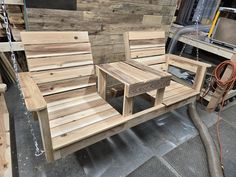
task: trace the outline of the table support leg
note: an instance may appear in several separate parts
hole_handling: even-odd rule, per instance
[[[156,93],[155,104],[155,106],[161,104],[163,100],[165,89],[166,88],[160,88],[162,89],[158,89]]]
[[[125,86],[124,90],[124,94],[123,107],[123,116],[127,116],[132,114],[133,112],[133,97],[129,97],[125,96],[127,95],[128,88]]]
[[[98,83],[98,92],[101,97],[105,100],[106,100],[106,91],[107,79],[106,81],[107,77],[107,74],[101,70],[99,69],[97,69]]]

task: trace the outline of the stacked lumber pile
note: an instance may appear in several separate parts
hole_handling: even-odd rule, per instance
[[[95,0],[91,1],[85,0],[77,0],[77,11],[71,10],[36,9],[27,9],[29,30],[37,31],[42,30],[52,31],[57,30],[68,30],[73,31],[77,30],[82,31],[89,31],[90,39],[94,56],[94,62],[97,63],[113,62],[125,59],[123,33],[127,31],[144,30],[157,30],[161,28],[168,31],[172,21],[175,12],[177,0],[100,0]]]
[[[12,177],[12,164],[11,155],[10,136],[9,118],[9,114],[6,105],[4,97],[4,85],[2,85],[1,74],[0,77],[0,177]]]
[[[11,28],[13,36],[13,39],[16,41],[20,41],[20,32],[24,30],[25,30],[24,13],[24,6],[22,5],[16,4],[7,4],[6,7],[9,20],[9,21]],[[6,26],[5,25],[2,18],[1,17],[0,33],[0,37],[6,37],[6,34],[4,26]],[[1,12],[1,16],[3,16],[2,11]]]

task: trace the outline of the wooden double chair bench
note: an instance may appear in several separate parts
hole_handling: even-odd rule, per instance
[[[200,92],[201,87],[208,64],[173,55],[165,55],[165,33],[162,31],[154,31],[152,32],[128,32],[124,34],[124,40],[126,48],[126,61],[95,66],[93,60],[89,39],[88,32],[22,32],[21,36],[26,55],[29,72],[25,72],[19,73],[20,79],[20,83],[23,93],[27,109],[36,115],[39,121],[42,139],[46,157],[48,162],[61,158],[106,138],[170,111],[190,103],[194,101]],[[124,83],[125,87],[124,96],[124,103],[123,114],[120,113],[106,101],[106,78],[107,74]],[[168,71],[168,66],[175,66],[196,73],[195,82],[192,87],[185,86],[171,79],[171,75]],[[136,113],[132,113],[132,97],[143,93],[156,100],[152,107]],[[98,80],[96,75],[97,70]]]

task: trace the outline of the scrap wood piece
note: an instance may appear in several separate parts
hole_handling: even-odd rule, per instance
[[[4,53],[2,52],[0,52],[0,63],[3,67],[4,68],[7,75],[14,84],[16,81],[16,77],[15,72],[11,64]]]
[[[10,136],[9,120],[9,116],[6,105],[4,97],[4,95],[0,93],[0,177],[11,177],[12,175],[12,166],[11,155]],[[0,83],[1,85],[1,80]]]

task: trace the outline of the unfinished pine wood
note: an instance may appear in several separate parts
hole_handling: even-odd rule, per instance
[[[30,32],[26,31],[28,32],[21,32],[22,41],[24,44],[25,45],[30,45],[49,44],[53,44],[76,43],[89,43],[89,40],[88,33],[84,31],[85,32],[79,31],[62,32],[52,31],[44,32],[36,31]]]
[[[6,85],[2,83],[1,74],[0,76],[0,87],[4,88],[1,93],[1,90],[0,93],[0,176],[3,177],[12,177],[12,166],[11,153],[10,134],[10,128],[9,115],[6,104],[4,96],[3,92],[4,94],[6,86]]]
[[[101,97],[106,100],[106,95],[107,79],[107,75],[104,71],[97,69],[98,83],[98,92]]]
[[[26,106],[29,111],[37,111],[45,109],[47,105],[38,87],[35,82],[31,77],[30,73],[26,72],[19,73],[19,78],[21,86],[22,91],[24,98]]]
[[[5,92],[7,88],[6,84],[4,84],[0,83],[0,94]]]
[[[57,56],[53,57],[46,57],[34,59],[28,59],[27,63],[30,71],[37,71],[53,69],[57,69],[71,67],[78,66],[89,65],[93,64],[92,54],[88,54],[80,55],[76,54],[74,55]]]
[[[37,115],[39,120],[41,134],[44,148],[46,158],[48,162],[50,162],[54,160],[52,145],[51,134],[49,124],[48,112],[47,109],[42,109],[44,110],[37,111]]]
[[[169,106],[176,103],[181,102],[183,100],[187,100],[185,99],[191,98],[199,94],[200,92],[195,90],[191,88],[178,83],[174,81],[171,81],[170,85],[165,88],[165,90],[162,103],[167,106]],[[152,91],[148,93],[150,96],[154,98],[154,100],[158,99],[158,95],[156,91]]]
[[[123,113],[122,111],[123,116],[127,116],[133,114],[133,97],[128,97],[125,95],[124,94],[123,105]],[[129,89],[128,86],[125,86],[125,88],[124,93],[130,92],[127,90]]]
[[[164,94],[165,90],[165,88],[160,88],[162,89],[158,89],[156,92],[155,105],[158,105],[162,103],[163,101]]]
[[[125,47],[126,55],[126,59],[136,59],[149,57],[156,56],[164,55],[165,53],[165,32],[163,31],[129,31],[131,32],[126,32],[124,35]]]

